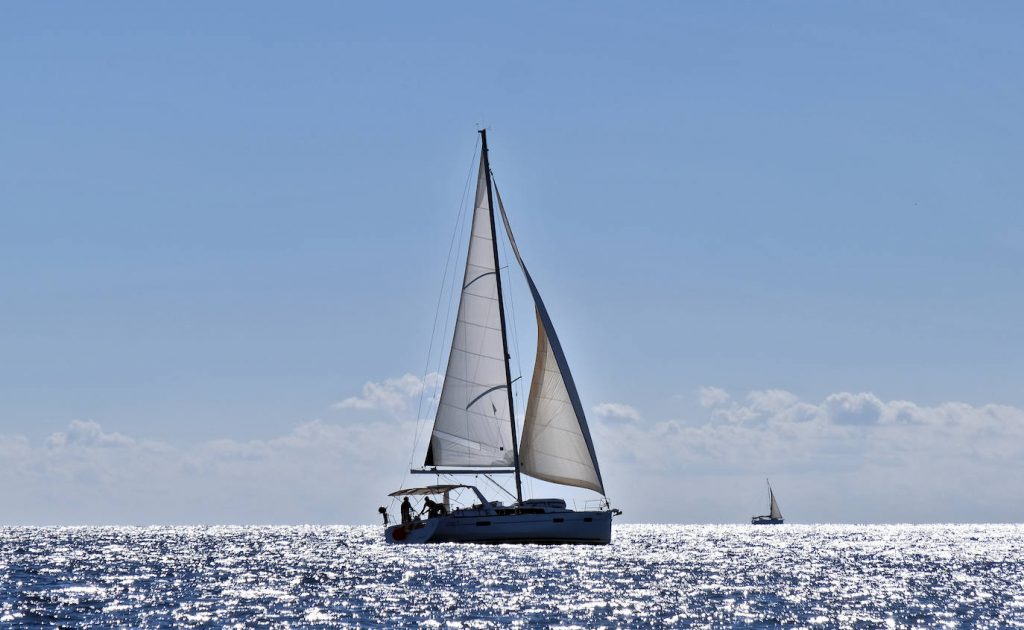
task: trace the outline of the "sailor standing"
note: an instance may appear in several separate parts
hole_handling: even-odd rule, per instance
[[[412,506],[410,502],[408,497],[406,496],[403,501],[401,505],[401,514],[402,524],[407,524],[412,522]]]

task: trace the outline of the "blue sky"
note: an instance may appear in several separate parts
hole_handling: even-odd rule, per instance
[[[244,4],[23,4],[0,7],[0,435],[22,490],[4,497],[8,522],[360,522],[372,520],[375,497],[399,482],[410,439],[401,445],[397,470],[387,451],[358,470],[375,480],[365,494],[329,452],[286,460],[281,442],[314,425],[349,444],[347,431],[379,426],[403,442],[398,423],[416,419],[408,402],[338,407],[369,383],[422,374],[445,254],[481,124],[491,129],[492,161],[521,246],[555,320],[586,405],[628,405],[627,426],[593,412],[609,432],[599,454],[631,430],[637,445],[667,426],[699,431],[715,444],[698,454],[675,450],[658,473],[612,455],[603,470],[613,500],[636,482],[654,479],[649,496],[624,498],[633,520],[726,521],[742,518],[766,474],[797,488],[803,520],[1020,520],[1024,391],[1022,160],[1024,91],[1023,11],[1016,4],[891,3],[648,4],[642,7],[565,3],[498,9],[469,5]],[[882,457],[925,498],[952,492],[941,470],[916,478],[923,461],[949,455],[954,468],[977,467],[947,512],[860,497],[853,506],[824,504],[839,488],[881,487],[887,475],[848,463],[840,481],[831,447],[857,448],[850,461],[867,462],[885,438],[860,442],[841,432],[805,445],[818,455],[794,468],[780,451],[749,470],[712,472],[704,456],[743,438],[756,445],[785,433],[775,425],[806,403],[826,425],[851,405],[894,417],[892,401],[909,401],[929,423],[955,403],[972,432],[942,440],[925,427],[902,438],[937,449]],[[224,451],[248,461],[271,456],[280,468],[204,468]],[[982,447],[975,418],[993,418],[982,433],[1018,450],[996,455]],[[150,480],[136,468],[156,458],[176,461]],[[709,493],[679,496],[674,489],[696,482]],[[1003,490],[978,500],[978,483]]]

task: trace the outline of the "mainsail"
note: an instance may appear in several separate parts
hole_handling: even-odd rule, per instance
[[[492,214],[487,192],[487,158],[482,152],[468,254],[453,341],[426,459],[425,466],[486,467],[509,467],[513,465],[512,428],[508,391],[508,383],[497,279],[498,268],[493,239]]]
[[[587,488],[604,494],[604,489],[593,444],[583,409],[557,335],[540,295],[523,261],[515,241],[500,195],[495,188],[498,205],[509,241],[526,279],[535,304],[538,327],[537,354],[525,417],[519,455],[522,472],[536,478],[560,484]]]

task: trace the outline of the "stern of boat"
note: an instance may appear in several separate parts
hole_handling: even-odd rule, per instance
[[[385,530],[385,541],[389,544],[420,544],[430,542],[437,530],[442,518],[434,518],[425,520],[415,520],[411,523],[394,525],[389,527]]]

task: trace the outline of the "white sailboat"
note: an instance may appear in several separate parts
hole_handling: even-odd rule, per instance
[[[765,480],[768,485],[769,495],[769,515],[753,516],[750,522],[754,525],[760,525],[783,524],[784,520],[773,491],[767,479]]]
[[[438,484],[397,490],[390,497],[441,497],[428,518],[412,518],[386,528],[385,539],[391,543],[462,542],[499,543],[560,543],[609,544],[612,516],[621,512],[610,509],[584,410],[551,319],[517,247],[500,195],[493,186],[485,130],[480,131],[482,148],[468,253],[450,354],[423,468],[411,470],[415,474],[437,474]],[[538,332],[536,357],[520,441],[517,434],[494,210],[495,195],[507,238],[531,293],[535,307]],[[523,499],[522,474],[553,483],[589,489],[603,496],[600,509],[580,511],[569,509],[563,499]],[[508,504],[486,498],[476,485],[440,482],[461,475],[483,475],[489,479],[496,474],[511,474],[515,483],[514,503]],[[461,508],[452,502],[468,498]]]

